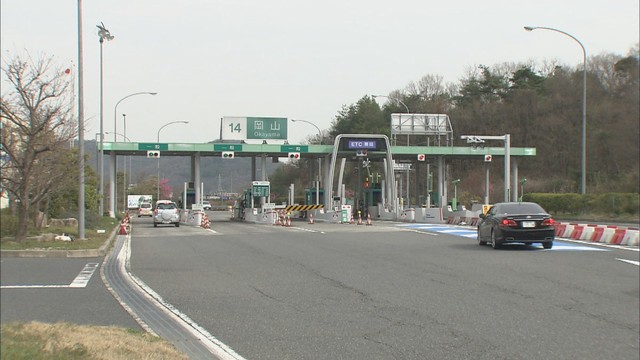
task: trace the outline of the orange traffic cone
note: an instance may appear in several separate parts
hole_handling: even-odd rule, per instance
[[[129,234],[127,232],[126,224],[124,223],[122,223],[120,224],[119,235],[125,235]]]
[[[202,228],[209,229],[210,227],[210,223],[207,215],[205,214],[204,213],[202,217],[201,226]]]
[[[363,224],[361,215],[359,212],[358,217],[358,221],[357,225],[361,225]]]
[[[313,214],[309,214],[309,224],[314,224]]]
[[[369,213],[367,217],[366,225],[372,225],[371,215]]]

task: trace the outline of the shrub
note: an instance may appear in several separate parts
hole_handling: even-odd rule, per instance
[[[11,212],[9,208],[5,208],[0,210],[0,237],[15,236],[17,225],[17,217],[13,214]]]

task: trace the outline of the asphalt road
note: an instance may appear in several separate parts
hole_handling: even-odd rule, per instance
[[[550,250],[516,244],[499,250],[479,246],[472,238],[403,227],[390,223],[378,223],[368,226],[294,222],[292,227],[247,224],[215,220],[222,214],[209,213],[214,217],[212,231],[189,226],[153,228],[150,219],[133,219],[131,270],[150,287],[218,339],[247,359],[638,359],[640,326],[640,274],[638,266],[617,259],[638,261],[638,252],[606,248],[586,252],[586,247],[556,247]]]
[[[100,277],[99,269],[104,259],[100,258],[24,258],[2,257],[0,261],[1,284],[0,295],[0,319],[2,323],[38,321],[48,323],[67,322],[85,325],[119,326],[139,330],[143,330],[129,314],[124,310],[107,289]]]

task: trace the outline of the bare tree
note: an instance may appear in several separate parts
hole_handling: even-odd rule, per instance
[[[2,186],[10,195],[17,210],[17,221],[16,240],[20,241],[26,238],[31,205],[40,203],[63,178],[69,176],[69,169],[52,166],[58,164],[68,150],[70,142],[76,134],[69,97],[74,95],[70,92],[71,78],[66,71],[54,68],[51,58],[43,58],[34,61],[30,56],[24,58],[17,56],[6,62],[3,58],[2,67],[8,91],[2,94],[0,101],[0,117],[4,122],[2,146],[9,158],[3,164],[1,175]]]

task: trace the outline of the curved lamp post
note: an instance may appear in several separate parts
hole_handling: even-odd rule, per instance
[[[318,179],[316,189],[316,205],[320,204],[319,203],[319,192],[320,188],[321,170],[321,162],[322,160],[320,156],[318,159]],[[318,139],[319,144],[321,144],[323,139],[323,135],[322,132],[318,126],[310,121],[298,119],[291,119],[292,122],[303,122],[309,124],[313,126],[318,130],[319,136],[319,141]]]
[[[158,157],[157,162],[157,196],[156,201],[161,199],[160,198],[160,190],[159,186],[160,180],[160,157]],[[166,127],[172,124],[181,123],[186,124],[190,123],[187,121],[174,121],[167,123],[160,127],[157,132],[157,143],[159,143],[160,135],[161,130]],[[185,202],[186,204],[186,199]]]
[[[138,95],[156,95],[156,92],[136,92],[138,93],[133,93],[126,96],[117,101],[114,110],[114,128],[113,132],[114,136],[113,141],[116,142],[117,122],[117,108],[120,103],[126,99],[133,96]],[[104,184],[103,186],[104,178],[103,174],[101,171],[100,182],[100,198],[102,202],[104,198]],[[117,207],[114,202],[113,208]],[[125,132],[126,130],[126,124],[125,126]]]
[[[524,29],[529,32],[537,29],[553,31],[560,33],[569,37],[578,43],[582,50],[583,54],[583,83],[582,106],[582,140],[581,153],[582,151],[581,160],[581,194],[586,194],[586,100],[586,96],[587,62],[586,64],[587,59],[586,50],[583,44],[574,36],[564,31],[549,27],[539,27],[525,26]]]
[[[104,193],[103,186],[104,188],[104,179],[103,175],[104,171],[103,158],[104,119],[103,96],[103,44],[105,40],[109,41],[114,39],[109,30],[105,28],[104,24],[102,22],[101,25],[97,25],[100,47],[100,155],[98,158],[98,167],[100,176],[99,195],[100,193],[99,202],[99,216],[103,216],[104,212],[104,201],[103,197]]]
[[[321,144],[323,139],[323,135],[322,132],[318,126],[311,122],[306,120],[295,119],[291,119],[292,122],[303,122],[309,124],[313,126],[318,130],[319,136],[319,144]]]
[[[117,108],[120,103],[126,99],[133,96],[140,95],[153,95],[153,96],[157,95],[157,92],[137,92],[128,95],[120,99],[116,104],[114,108],[114,142],[116,141],[115,132],[117,132]]]
[[[403,102],[399,99],[392,98],[388,96],[382,95],[372,95],[373,100],[374,99],[378,97],[383,97],[388,99],[397,101],[405,107],[407,113],[410,113],[408,106]]]

